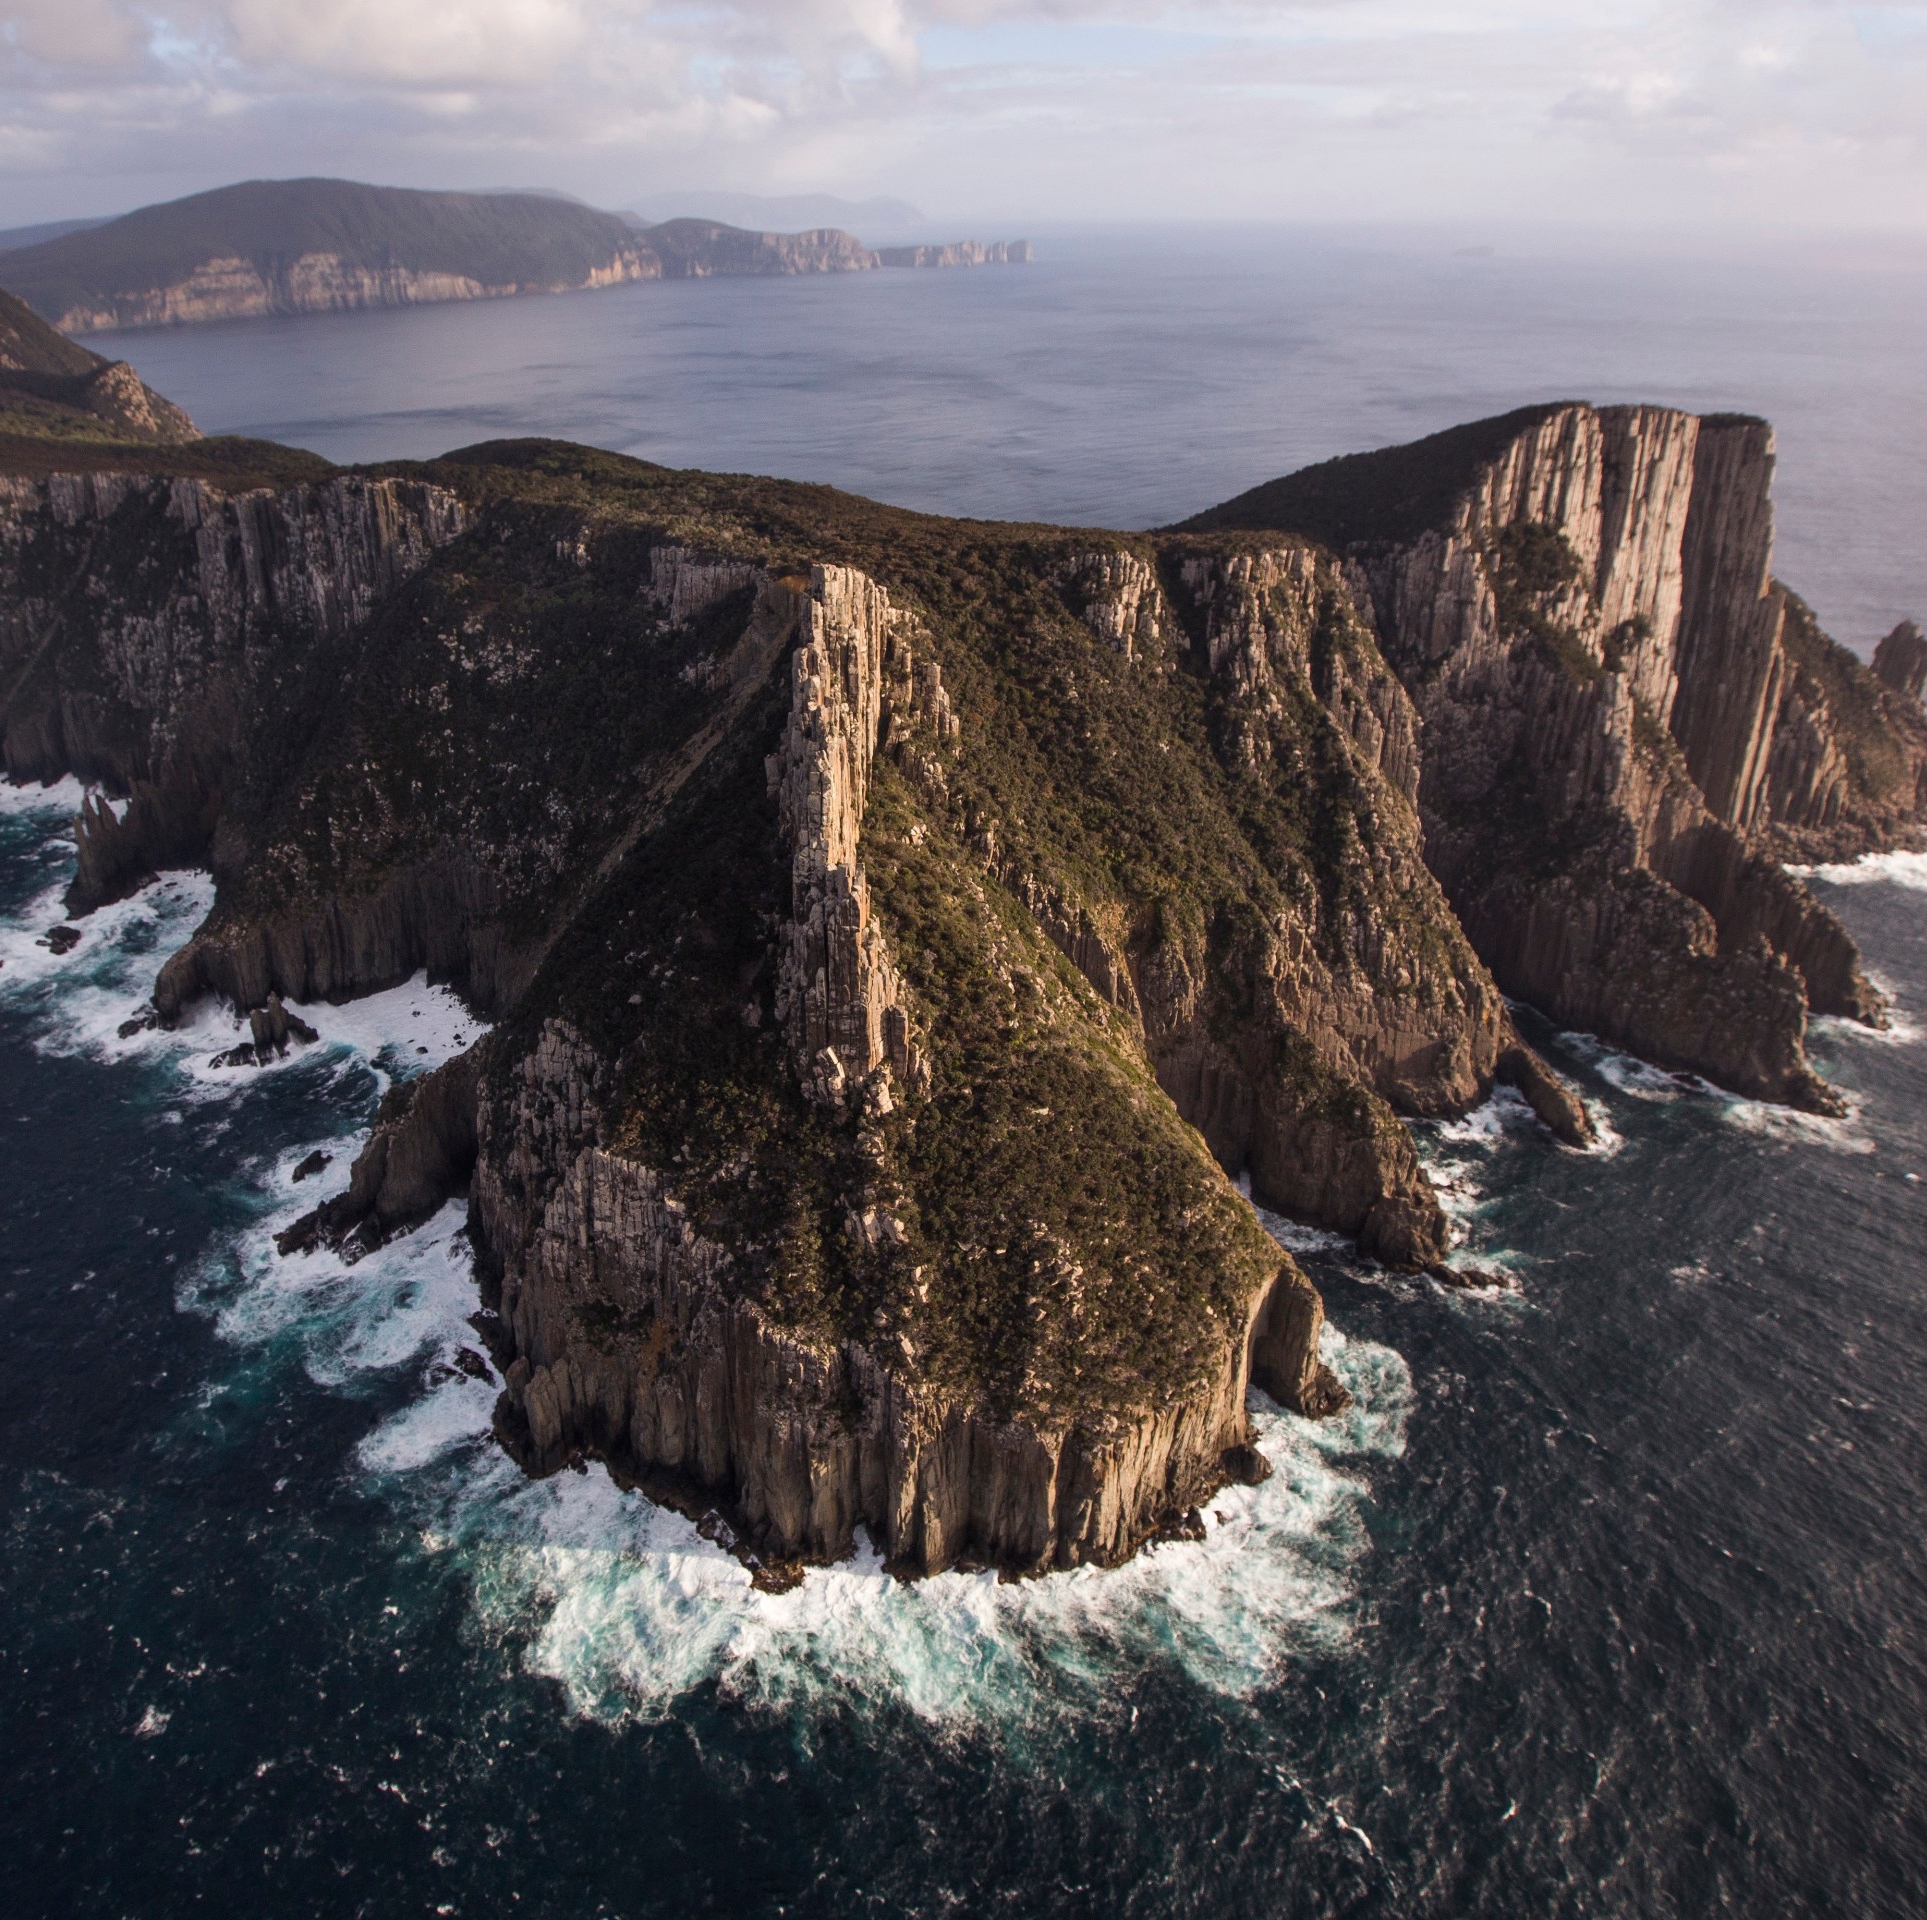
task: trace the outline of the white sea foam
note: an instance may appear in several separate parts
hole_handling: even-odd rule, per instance
[[[992,1575],[952,1573],[909,1584],[891,1578],[871,1548],[779,1595],[757,1593],[740,1565],[681,1518],[617,1491],[600,1470],[530,1484],[497,1455],[467,1456],[440,1484],[423,1540],[468,1561],[481,1620],[495,1631],[526,1636],[528,1667],[560,1683],[573,1710],[586,1716],[657,1718],[702,1684],[763,1707],[805,1707],[855,1699],[902,1708],[931,1723],[1021,1722],[1068,1705],[1093,1707],[1127,1669],[1171,1661],[1212,1689],[1239,1697],[1275,1678],[1297,1655],[1341,1645],[1351,1632],[1355,1565],[1367,1550],[1365,1463],[1402,1452],[1411,1380],[1394,1351],[1330,1332],[1325,1358],[1355,1394],[1354,1408],[1329,1423],[1306,1422],[1253,1395],[1255,1435],[1277,1470],[1261,1488],[1227,1488],[1210,1503],[1204,1540],[1160,1545],[1122,1567],[1006,1583]],[[363,1452],[373,1466],[391,1445],[385,1428]],[[418,1499],[433,1476],[417,1475]]]
[[[1015,1583],[959,1572],[908,1585],[885,1573],[872,1548],[778,1596],[756,1592],[741,1565],[679,1516],[617,1489],[601,1470],[529,1482],[488,1438],[497,1384],[456,1367],[476,1298],[460,1203],[350,1267],[327,1250],[281,1258],[272,1233],[344,1184],[357,1141],[333,1139],[330,1167],[297,1185],[298,1148],[258,1167],[254,1224],[182,1285],[181,1306],[205,1314],[249,1368],[291,1360],[319,1384],[349,1394],[391,1393],[398,1374],[411,1382],[404,1401],[359,1444],[351,1468],[414,1520],[424,1549],[458,1557],[482,1630],[515,1637],[530,1670],[555,1680],[572,1711],[595,1718],[661,1717],[694,1688],[712,1686],[753,1705],[790,1711],[858,1699],[902,1709],[933,1725],[1014,1724],[1073,1706],[1102,1711],[1110,1687],[1131,1669],[1170,1663],[1234,1697],[1262,1686],[1302,1654],[1341,1645],[1351,1632],[1371,1463],[1401,1454],[1413,1392],[1397,1352],[1326,1328],[1324,1356],[1355,1397],[1346,1414],[1314,1424],[1253,1396],[1253,1427],[1276,1472],[1259,1488],[1226,1487],[1209,1505],[1204,1540],[1160,1545],[1124,1566]],[[172,1099],[194,1105],[321,1055],[339,1070],[409,1071],[437,1064],[484,1031],[448,992],[415,982],[342,1008],[301,1008],[323,1040],[269,1069],[213,1068],[208,1058],[240,1036],[231,1014],[208,1007],[184,1028],[119,1035],[164,957],[204,919],[213,895],[205,875],[171,875],[85,920],[82,945],[63,958],[32,944],[57,891],[0,929],[0,982],[37,1002],[45,1046],[122,1058],[140,1055],[177,1076]],[[1347,1241],[1275,1221],[1285,1243],[1335,1252]]]
[[[1863,856],[1853,861],[1789,867],[1788,871],[1802,878],[1838,885],[1856,885],[1885,882],[1911,890],[1927,891],[1927,852],[1885,852]]]
[[[517,1637],[529,1669],[557,1681],[572,1711],[595,1718],[661,1717],[694,1688],[711,1685],[760,1708],[801,1709],[855,1699],[902,1708],[933,1724],[1022,1721],[1076,1699],[1092,1707],[1124,1668],[1173,1661],[1213,1689],[1240,1696],[1272,1679],[1297,1655],[1342,1644],[1351,1631],[1356,1562],[1370,1549],[1363,1521],[1368,1463],[1401,1454],[1413,1394],[1405,1364],[1393,1350],[1328,1330],[1324,1357],[1354,1393],[1354,1407],[1330,1422],[1305,1422],[1253,1394],[1254,1429],[1277,1471],[1261,1488],[1227,1488],[1211,1502],[1203,1541],[1161,1545],[1122,1568],[1013,1583],[957,1572],[908,1585],[887,1574],[868,1545],[845,1565],[814,1570],[790,1594],[757,1593],[741,1565],[679,1516],[617,1489],[601,1469],[531,1483],[488,1440],[495,1389],[449,1364],[475,1337],[466,1320],[476,1303],[459,1205],[351,1267],[325,1252],[281,1259],[269,1236],[316,1192],[289,1188],[280,1166],[268,1175],[268,1208],[235,1257],[196,1276],[185,1302],[213,1315],[222,1337],[252,1351],[281,1346],[319,1383],[354,1392],[409,1368],[426,1383],[360,1443],[356,1469],[415,1519],[425,1550],[458,1556],[483,1630]]]
[[[1254,1199],[1250,1177],[1247,1171],[1239,1174],[1234,1183],[1268,1234],[1290,1253],[1312,1255],[1346,1255],[1354,1251],[1354,1242],[1350,1236],[1296,1222],[1265,1207]]]
[[[1884,1028],[1871,1027],[1862,1022],[1839,1016],[1816,1016],[1810,1022],[1810,1033],[1829,1042],[1876,1045],[1913,1045],[1921,1039],[1923,1030],[1918,1021],[1907,1011],[1894,1002],[1893,991],[1876,977],[1873,982],[1889,998],[1888,1023]]]
[[[1842,1094],[1849,1110],[1844,1117],[1817,1115],[1739,1095],[1695,1075],[1667,1071],[1616,1050],[1589,1034],[1570,1034],[1562,1037],[1575,1050],[1588,1058],[1595,1071],[1619,1092],[1644,1100],[1662,1102],[1699,1098],[1712,1104],[1722,1122],[1746,1133],[1806,1143],[1857,1155],[1875,1152],[1875,1143],[1860,1126],[1862,1103],[1851,1093]],[[1836,1027],[1875,1037],[1854,1022],[1815,1022],[1830,1033]]]
[[[1530,1136],[1539,1124],[1529,1104],[1515,1088],[1497,1085],[1487,1100],[1458,1118],[1435,1122],[1429,1130],[1437,1140],[1454,1144],[1493,1148],[1505,1142],[1508,1137]]]
[[[1878,1143],[1861,1128],[1862,1102],[1851,1093],[1845,1095],[1848,1111],[1844,1117],[1811,1114],[1788,1107],[1749,1099],[1716,1090],[1720,1104],[1720,1117],[1725,1124],[1752,1135],[1824,1147],[1833,1151],[1857,1155],[1874,1154]]]
[[[44,814],[67,822],[80,810],[88,790],[78,779],[69,775],[49,785],[15,784],[0,777],[0,815],[27,816]]]
[[[364,1061],[382,1079],[430,1070],[464,1049],[488,1031],[448,986],[430,986],[423,971],[396,987],[338,1006],[322,1003],[288,1003],[321,1036],[317,1046],[291,1045],[286,1055],[263,1066],[216,1067],[214,1059],[248,1037],[247,1022],[230,1008],[205,998],[172,1030],[137,1025],[127,1034],[120,1029],[143,1016],[158,968],[204,922],[215,898],[212,878],[199,870],[164,874],[127,897],[68,923],[80,932],[79,943],[62,955],[46,944],[47,929],[62,922],[61,901],[71,869],[64,869],[43,893],[0,922],[0,994],[39,1003],[35,1045],[47,1054],[85,1053],[108,1060],[146,1056],[179,1072],[187,1098],[221,1097],[266,1076],[298,1070],[319,1059],[340,1072]]]
[[[1619,1050],[1591,1033],[1571,1032],[1561,1035],[1562,1044],[1582,1058],[1613,1090],[1644,1100],[1665,1102],[1719,1091],[1697,1076],[1667,1070]]]

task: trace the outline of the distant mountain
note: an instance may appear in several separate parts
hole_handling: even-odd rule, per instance
[[[0,291],[0,437],[46,441],[130,440],[146,443],[176,443],[199,438],[187,413],[149,390],[126,362],[111,362],[63,337],[13,295]]]
[[[7,279],[42,317],[68,333],[587,289],[646,279],[864,271],[886,266],[942,266],[1004,263],[1030,257],[1023,241],[875,250],[836,226],[779,234],[686,217],[643,228],[560,195],[431,193],[328,180],[253,181],[149,208],[4,254]]]
[[[649,195],[622,211],[635,227],[646,228],[677,220],[698,219],[754,230],[791,232],[834,227],[860,236],[871,245],[903,239],[928,228],[923,212],[907,201],[884,196],[853,200],[827,194],[765,196],[738,192],[698,191]]]
[[[35,310],[64,331],[76,333],[197,321],[578,289],[652,277],[628,225],[615,216],[551,196],[434,193],[310,179],[248,182],[138,211],[7,255],[7,278]]]
[[[49,221],[0,231],[0,253],[34,245],[105,224],[110,216],[99,216],[91,218]]]

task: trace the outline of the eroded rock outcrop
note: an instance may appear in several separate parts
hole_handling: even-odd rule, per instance
[[[1248,1383],[1313,1417],[1344,1403],[1320,1356],[1321,1302],[1231,1183],[1396,1265],[1449,1274],[1450,1233],[1408,1128],[1515,1087],[1557,1140],[1585,1144],[1586,1106],[1521,1040],[1500,987],[1662,1058],[1777,1097],[1824,1103],[1799,1046],[1808,1005],[1878,1016],[1849,941],[1770,856],[1795,784],[1848,823],[1871,819],[1867,742],[1898,724],[1805,630],[1757,547],[1759,435],[1649,409],[1559,408],[1480,432],[1448,484],[1407,474],[1388,533],[1354,488],[1339,554],[1279,533],[1129,536],[934,522],[812,488],[677,474],[545,442],[482,447],[413,475],[240,495],[96,475],[13,489],[4,529],[7,765],[101,778],[130,804],[90,801],[81,829],[86,896],[106,898],[177,847],[215,866],[216,911],[156,984],[161,1016],[210,991],[232,999],[271,1050],[284,997],[350,996],[426,964],[499,1018],[487,1043],[386,1103],[348,1181],[287,1242],[357,1254],[464,1189],[503,1387],[498,1431],[535,1472],[593,1455],[656,1494],[723,1517],[765,1572],[848,1551],[860,1527],[912,1572],[973,1560],[1026,1571],[1120,1558],[1228,1478],[1260,1478],[1244,1404]],[[1784,666],[1733,707],[1754,743],[1700,742],[1768,825],[1743,828],[1710,803],[1670,722],[1723,647],[1753,646],[1768,619]]]
[[[1905,697],[1920,701],[1927,686],[1927,640],[1916,622],[1902,620],[1881,641],[1874,657],[1874,673],[1888,686]]]
[[[1152,1404],[1052,1410],[967,1387],[920,1366],[932,1291],[913,1239],[920,1195],[915,1171],[877,1129],[887,1121],[923,1129],[932,1076],[863,873],[862,832],[880,737],[891,735],[900,754],[920,734],[953,746],[961,731],[934,664],[916,660],[907,622],[874,581],[851,569],[817,568],[799,605],[786,718],[767,770],[789,882],[770,967],[784,1070],[826,1122],[849,1138],[862,1185],[842,1206],[849,1245],[906,1278],[884,1337],[836,1336],[782,1311],[792,1219],[762,1248],[697,1220],[703,1206],[671,1165],[652,1164],[608,1114],[622,1071],[573,1028],[553,1020],[482,1105],[475,1219],[494,1274],[507,1382],[499,1422],[505,1441],[538,1472],[587,1449],[662,1496],[721,1508],[764,1559],[836,1558],[864,1525],[897,1565],[928,1572],[966,1557],[1025,1571],[1117,1559],[1227,1477],[1226,1455],[1249,1450],[1243,1386],[1254,1350],[1276,1395],[1314,1413],[1343,1404],[1343,1392],[1318,1363],[1318,1296],[1275,1252],[1251,1275],[1188,1391]],[[1106,1282],[1063,1248],[1057,1279],[1077,1293]]]
[[[811,1339],[773,1322],[726,1249],[702,1235],[662,1174],[601,1146],[603,1069],[578,1035],[551,1025],[518,1068],[511,1094],[487,1112],[476,1208],[490,1247],[509,1248],[497,1300],[512,1352],[498,1424],[506,1442],[536,1471],[551,1471],[585,1448],[608,1460],[620,1475],[687,1506],[722,1506],[765,1562],[845,1557],[862,1525],[899,1568],[927,1572],[969,1559],[1025,1571],[1116,1560],[1226,1479],[1225,1452],[1246,1445],[1247,1340],[1229,1340],[1209,1389],[1131,1418],[1049,1424],[999,1417],[983,1404],[919,1381],[906,1353],[851,1340]],[[1288,1402],[1323,1411],[1344,1399],[1315,1357],[1322,1314],[1315,1291],[1295,1273],[1252,1301],[1270,1309],[1258,1348],[1266,1386]]]
[[[917,1086],[925,1076],[885,937],[873,917],[858,846],[885,698],[885,663],[893,623],[888,598],[872,581],[850,569],[818,567],[802,609],[803,631],[791,659],[792,703],[782,742],[771,768],[791,857],[791,903],[779,965],[776,1012],[788,1033],[798,1072],[816,1100],[839,1110],[888,1068],[900,1086]]]
[[[1160,1080],[1229,1168],[1248,1168],[1256,1191],[1287,1212],[1360,1235],[1364,1248],[1399,1266],[1437,1265],[1450,1245],[1445,1220],[1398,1113],[1439,1117],[1463,1111],[1489,1094],[1502,1056],[1526,1053],[1487,969],[1467,944],[1425,861],[1415,801],[1421,760],[1419,717],[1326,562],[1302,547],[1182,560],[1178,571],[1219,703],[1217,723],[1225,754],[1244,776],[1320,798],[1283,880],[1284,903],[1217,983],[1206,978],[1200,956],[1167,937],[1146,960],[1141,990]],[[1581,1105],[1546,1107],[1574,1144],[1591,1138]]]
[[[245,778],[263,723],[279,722],[289,697],[290,645],[309,655],[294,672],[315,666],[464,525],[462,504],[444,488],[354,477],[284,492],[228,495],[202,481],[95,472],[0,484],[0,657],[7,675],[0,713],[0,756],[10,779],[51,778],[69,770],[129,798],[120,813],[94,806],[82,817],[72,911],[113,899],[161,866],[207,861],[225,789]]]
[[[1920,789],[1908,725],[1880,706],[1884,695],[1771,578],[1771,432],[1762,422],[1646,408],[1543,407],[1402,449],[1313,468],[1200,517],[1197,526],[1288,525],[1332,539],[1425,728],[1418,796],[1428,862],[1503,987],[1563,1020],[1746,1092],[1825,1108],[1833,1099],[1804,1063],[1807,1009],[1879,1022],[1882,1006],[1842,928],[1777,862],[1788,851],[1889,840],[1919,821]]]

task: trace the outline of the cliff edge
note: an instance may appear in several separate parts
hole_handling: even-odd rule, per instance
[[[1918,709],[1820,632],[1807,608],[1772,577],[1772,432],[1759,420],[1568,403],[1526,410],[1403,447],[1326,463],[1248,493],[1187,523],[1192,529],[1294,528],[1334,549],[1387,657],[1426,723],[1420,794],[1428,860],[1500,984],[1561,1020],[1746,1093],[1825,1109],[1836,1103],[1804,1063],[1808,1011],[1882,1023],[1885,1011],[1842,928],[1780,864],[1917,843],[1927,796],[1927,728]]]
[[[1475,431],[1469,482],[1389,485],[1396,525],[1368,525],[1369,485],[1352,487],[1347,538],[1232,526],[1148,535],[935,520],[804,485],[683,473],[550,442],[491,443],[429,463],[225,487],[202,471],[19,473],[0,497],[0,754],[12,779],[78,773],[128,803],[83,812],[72,911],[116,898],[163,864],[210,865],[215,909],[156,980],[154,1018],[218,993],[276,1033],[284,999],[368,993],[428,967],[497,1021],[486,1042],[387,1103],[350,1180],[286,1237],[287,1258],[329,1242],[352,1257],[464,1189],[503,1390],[496,1430],[532,1472],[593,1455],[657,1497],[722,1512],[766,1576],[848,1551],[860,1526],[906,1571],[976,1562],[1026,1572],[1122,1558],[1230,1477],[1253,1475],[1247,1386],[1314,1418],[1344,1403],[1319,1357],[1320,1298],[1237,1192],[1347,1235],[1391,1267],[1444,1269],[1452,1238],[1407,1124],[1462,1113],[1507,1081],[1534,1105],[1550,1152],[1591,1138],[1585,1107],[1519,1037],[1504,990],[1772,1098],[1826,1104],[1800,1046],[1809,1003],[1879,1016],[1845,933],[1769,858],[1774,752],[1731,718],[1787,712],[1788,660],[1811,658],[1833,714],[1866,692],[1802,634],[1758,547],[1758,434],[1644,410],[1566,409]],[[1657,720],[1690,684],[1703,719],[1689,749]]]

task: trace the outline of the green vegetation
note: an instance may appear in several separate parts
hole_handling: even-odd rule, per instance
[[[132,374],[60,335],[16,297],[0,290],[0,472],[36,476],[50,470],[55,459],[65,468],[96,466],[115,458],[113,449],[121,446],[148,447],[195,438],[188,418],[143,387]]]
[[[1605,669],[1569,623],[1558,618],[1546,605],[1582,585],[1583,568],[1564,536],[1556,529],[1536,522],[1515,522],[1502,529],[1488,548],[1487,561],[1500,628],[1504,633],[1528,636],[1542,661],[1580,682],[1595,680]]]
[[[487,921],[539,971],[502,1034],[498,1061],[522,1058],[547,1018],[563,1019],[606,1065],[603,1140],[661,1174],[771,1318],[809,1340],[908,1341],[921,1377],[1048,1420],[1140,1407],[1210,1376],[1278,1253],[1155,1081],[1136,1022],[1097,993],[1022,903],[1041,890],[1104,943],[1117,975],[1133,957],[1182,991],[1233,1054],[1259,1061],[1269,1033],[1278,1086],[1301,1110],[1368,1138],[1396,1124],[1382,1102],[1282,1026],[1270,973],[1284,931],[1335,978],[1372,977],[1380,1005],[1456,994],[1476,967],[1423,867],[1413,812],[1355,751],[1339,718],[1345,686],[1401,699],[1328,565],[1257,603],[1246,691],[1204,668],[1209,601],[1184,580],[1280,544],[1247,535],[1153,539],[929,518],[791,482],[682,473],[552,442],[509,442],[377,470],[454,489],[470,526],[341,643],[253,649],[234,702],[253,717],[222,803],[247,857],[223,875],[214,929],[295,919],[456,858],[474,865]],[[873,773],[862,855],[930,1081],[884,1117],[835,1119],[805,1101],[775,1012],[774,935],[789,907],[789,868],[764,767],[788,715],[788,663],[775,651],[734,672],[754,593],[743,589],[679,625],[641,588],[666,544],[796,577],[814,562],[858,566],[887,588],[917,661],[939,663],[963,731],[950,742],[899,716]],[[1082,557],[1106,548],[1130,550],[1163,581],[1167,631],[1146,657],[1126,661],[1080,619]],[[95,571],[104,605],[144,605],[157,583],[120,569],[165,546],[162,496],[140,492]],[[592,1301],[583,1337],[630,1347],[657,1332]]]

